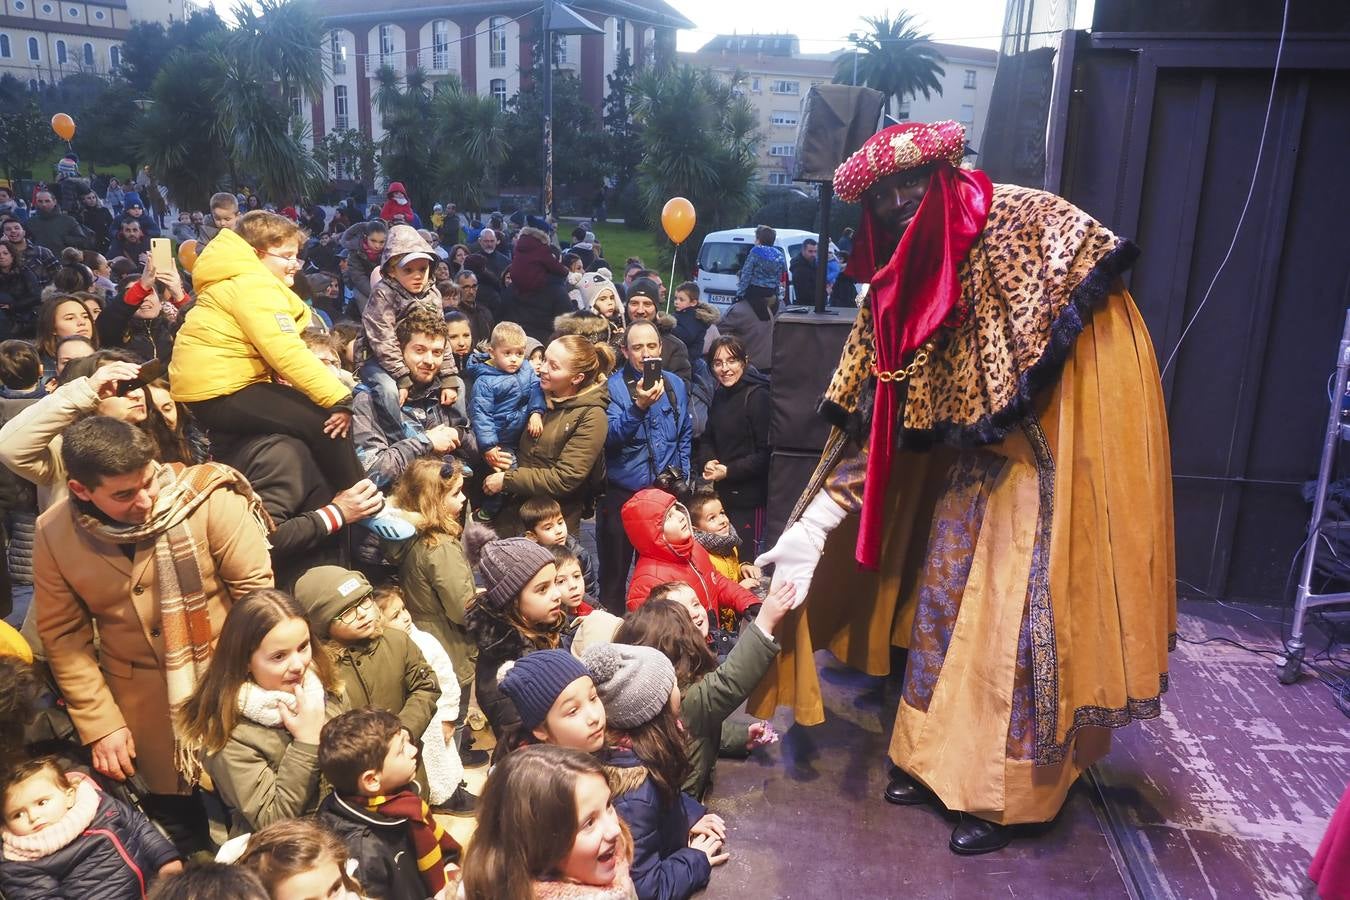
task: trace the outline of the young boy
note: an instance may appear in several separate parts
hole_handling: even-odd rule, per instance
[[[569,624],[594,612],[593,599],[586,596],[585,580],[578,555],[565,545],[555,545],[550,548],[554,557],[556,569],[555,584],[560,588],[562,605]]]
[[[742,563],[739,558],[741,540],[725,511],[722,503],[713,489],[704,487],[696,491],[689,497],[687,504],[695,539],[708,553],[712,562],[721,574],[753,591],[760,587],[762,573],[759,568],[750,563]]]
[[[321,804],[316,817],[344,841],[353,860],[359,864],[358,876],[367,898],[415,898],[439,896],[458,869],[461,847],[436,820],[414,789],[418,753],[416,744],[396,716],[385,710],[368,707],[343,713],[327,722],[320,732],[319,768],[333,790]]]
[[[393,711],[410,734],[422,735],[435,716],[441,691],[435,674],[409,636],[395,629],[384,630],[370,583],[363,574],[336,566],[315,566],[297,580],[294,597],[305,610],[316,638],[325,643],[344,685],[350,705],[355,708],[368,705]],[[425,786],[425,776],[418,783]]]
[[[585,594],[592,599],[598,596],[598,568],[593,558],[576,537],[570,534],[559,503],[553,498],[545,496],[534,496],[526,499],[521,505],[519,513],[525,537],[545,547],[564,547],[576,557],[583,577]]]
[[[521,326],[513,322],[500,322],[493,328],[489,342],[489,351],[472,353],[467,370],[475,382],[469,402],[469,419],[483,458],[494,471],[504,471],[515,466],[515,451],[525,430],[534,438],[542,432],[542,415],[545,409],[543,392],[533,366],[527,360],[526,336]],[[491,508],[485,503],[485,512],[492,514],[501,507],[502,497],[497,495]]]
[[[638,555],[628,593],[627,606],[630,611],[643,604],[654,587],[670,581],[685,582],[693,589],[700,603],[714,621],[721,622],[721,610],[732,610],[738,617],[761,600],[737,582],[722,575],[713,564],[707,551],[695,541],[689,515],[673,496],[659,489],[649,488],[638,492],[623,505],[621,513],[625,529]]]
[[[0,398],[9,399],[34,399],[43,397],[47,394],[41,383],[42,369],[41,359],[31,344],[20,340],[7,340],[0,343]]]
[[[376,401],[375,407],[378,424],[391,434],[401,429],[402,418],[400,410],[412,387],[412,377],[404,360],[396,332],[397,325],[413,304],[427,304],[441,315],[441,298],[431,278],[431,267],[437,259],[431,248],[412,226],[395,226],[390,229],[380,270],[383,277],[373,289],[362,313],[364,339],[361,346],[368,355],[358,373],[360,380],[370,387]],[[456,369],[453,356],[446,354],[440,371],[441,405],[453,405],[452,391],[457,390]]]
[[[206,231],[208,240],[221,230],[229,229],[233,227],[239,211],[238,199],[235,194],[228,192],[220,192],[213,195],[210,199],[210,211],[214,228]]]
[[[700,300],[700,289],[696,282],[686,281],[676,286],[674,298],[674,317],[677,322],[672,332],[686,344],[691,360],[702,358],[708,345],[720,335],[715,325],[720,319],[720,313],[711,305]]]

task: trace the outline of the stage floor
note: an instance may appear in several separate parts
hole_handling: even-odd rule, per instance
[[[894,807],[881,800],[887,769],[885,751],[896,698],[887,683],[840,668],[827,653],[818,654],[829,718],[817,728],[790,727],[784,716],[776,724],[786,731],[783,742],[747,761],[720,760],[709,806],[728,821],[732,859],[713,876],[708,898],[880,898],[1065,897],[1274,898],[1304,895],[1307,865],[1350,774],[1350,721],[1335,708],[1329,689],[1309,676],[1289,688],[1276,683],[1275,661],[1223,643],[1181,643],[1171,659],[1171,686],[1161,718],[1116,731],[1112,754],[1075,788],[1057,821],[1038,832],[1020,837],[1005,851],[974,858],[957,857],[946,848],[954,819],[927,807]],[[1224,607],[1210,601],[1182,601],[1179,634],[1194,641],[1219,636],[1262,647],[1279,646],[1278,612],[1267,608]],[[1322,648],[1322,637],[1314,632],[1311,653]]]

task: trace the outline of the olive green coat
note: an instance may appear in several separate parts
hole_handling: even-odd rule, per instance
[[[780,645],[755,625],[746,627],[724,662],[715,670],[684,690],[682,695],[681,718],[688,736],[687,746],[693,771],[681,786],[684,792],[701,801],[709,786],[713,768],[724,739],[724,723],[728,734],[725,742],[738,743],[742,752],[748,737],[747,728],[725,722],[758,684],[781,649]]]

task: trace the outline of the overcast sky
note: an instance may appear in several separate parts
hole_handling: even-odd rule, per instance
[[[698,26],[696,30],[679,32],[678,49],[682,51],[696,50],[716,34],[733,32],[792,33],[798,35],[803,53],[821,53],[843,49],[849,32],[863,29],[862,16],[877,16],[889,12],[884,0],[778,0],[770,3],[739,3],[726,0],[666,0]],[[905,4],[893,3],[888,9],[893,14],[904,10],[914,15],[921,29],[930,33],[935,40],[997,49],[1007,0],[910,0]]]

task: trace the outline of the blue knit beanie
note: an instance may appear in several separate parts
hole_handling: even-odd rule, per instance
[[[563,690],[579,678],[590,676],[587,670],[570,652],[562,650],[544,650],[530,653],[516,661],[504,664],[498,674],[499,687],[513,701],[525,729],[532,730],[545,720],[548,712]]]

